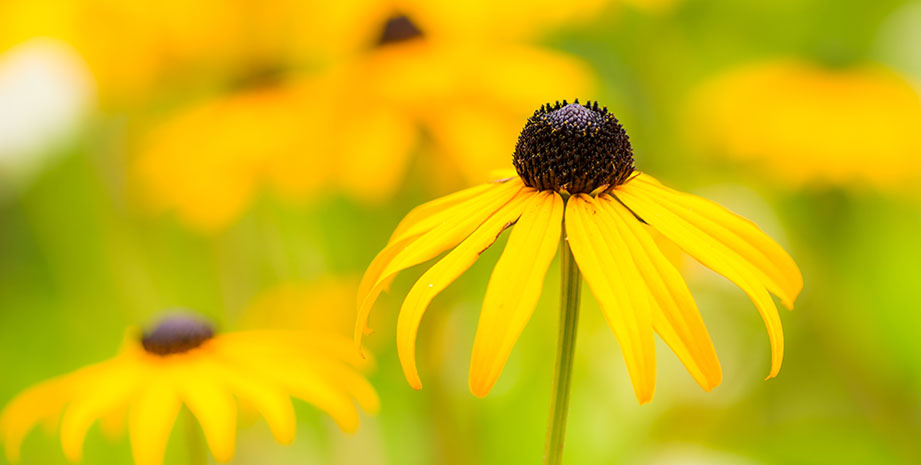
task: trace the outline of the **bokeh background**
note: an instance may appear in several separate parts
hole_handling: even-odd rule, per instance
[[[657,395],[650,405],[637,406],[615,339],[585,290],[565,458],[571,464],[921,464],[921,118],[921,2],[836,0],[594,0],[509,2],[253,1],[0,0],[0,402],[5,403],[28,385],[114,355],[126,328],[152,325],[164,311],[187,307],[213,320],[220,330],[300,327],[351,334],[357,280],[404,213],[425,200],[489,178],[494,169],[508,168],[518,131],[529,114],[547,100],[598,99],[617,115],[632,138],[638,167],[678,189],[709,197],[754,220],[788,249],[801,267],[807,284],[795,311],[783,313],[788,354],[779,377],[768,382],[768,340],[757,312],[740,290],[687,258],[681,262],[724,366],[724,383],[711,393],[703,393],[662,344]],[[261,419],[242,421],[235,464],[538,464],[542,456],[556,336],[559,265],[551,267],[540,304],[492,394],[480,401],[467,391],[467,370],[480,301],[504,237],[468,272],[434,301],[420,331],[419,357],[425,389],[416,392],[406,384],[396,358],[393,330],[399,303],[421,269],[402,273],[371,316],[375,333],[366,340],[378,363],[370,375],[383,400],[381,415],[364,418],[358,434],[344,435],[322,413],[300,404],[298,440],[291,446],[277,446]],[[87,440],[84,464],[131,463],[127,439],[108,440],[94,427]],[[38,430],[24,442],[23,463],[66,464],[55,435]],[[187,463],[182,422],[171,438],[166,463]]]

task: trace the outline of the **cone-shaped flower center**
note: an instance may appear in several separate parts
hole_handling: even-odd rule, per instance
[[[203,321],[189,316],[172,316],[163,320],[151,331],[145,332],[141,341],[143,348],[149,353],[163,356],[172,354],[183,353],[198,347],[214,336],[214,332],[210,325]]]
[[[544,105],[529,118],[519,137],[513,159],[514,166],[525,184],[539,190],[566,191],[570,193],[589,193],[604,185],[615,186],[624,182],[633,171],[633,155],[628,136],[613,114],[609,113],[606,107],[600,108],[597,102],[589,102],[584,105],[577,103],[568,104],[564,102]]]
[[[378,46],[407,41],[424,36],[422,32],[414,22],[408,17],[400,13],[389,18],[384,25],[382,32],[377,42]]]

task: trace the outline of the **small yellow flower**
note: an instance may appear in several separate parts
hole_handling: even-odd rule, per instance
[[[176,316],[165,319],[153,330],[140,337],[129,337],[120,353],[114,358],[33,386],[14,398],[0,416],[0,433],[9,461],[18,462],[20,445],[27,433],[40,421],[60,417],[61,441],[66,458],[74,462],[81,461],[84,436],[95,421],[102,419],[105,425],[119,424],[126,419],[135,463],[139,465],[161,465],[170,432],[183,403],[198,420],[214,458],[222,462],[230,460],[234,454],[237,407],[236,399],[262,413],[278,442],[289,443],[294,440],[296,423],[290,396],[309,402],[329,414],[344,431],[353,431],[358,427],[359,415],[353,399],[364,409],[375,413],[380,403],[374,388],[355,370],[360,362],[346,338],[335,338],[327,335],[280,331],[261,331],[215,334],[207,324],[193,318]]]
[[[489,281],[473,347],[469,383],[473,395],[486,396],[496,382],[515,343],[535,308],[546,272],[555,255],[564,228],[572,254],[618,340],[639,402],[644,403],[652,399],[655,382],[655,331],[672,350],[702,388],[709,391],[721,382],[721,369],[710,338],[695,303],[681,275],[660,250],[650,232],[657,231],[693,257],[742,288],[754,302],[766,324],[772,348],[771,378],[779,372],[783,355],[783,337],[779,315],[769,291],[790,308],[803,286],[800,271],[785,251],[754,224],[705,199],[671,190],[648,175],[634,171],[632,150],[627,135],[614,116],[596,104],[562,103],[536,110],[521,133],[513,158],[517,176],[470,188],[421,205],[407,215],[369,267],[361,283],[355,337],[359,347],[373,302],[398,272],[449,252],[421,276],[405,298],[397,322],[397,347],[405,374],[412,387],[422,387],[415,363],[415,340],[422,315],[433,297],[471,266],[505,229],[515,226]]]
[[[838,69],[828,69],[808,62],[788,60],[752,64],[718,75],[702,85],[692,98],[690,109],[693,115],[691,133],[702,143],[703,153],[724,156],[774,175],[778,181],[798,187],[804,185],[826,185],[863,188],[873,187],[886,191],[916,191],[921,172],[917,159],[921,146],[918,132],[921,127],[921,95],[907,80],[894,71],[877,64]]]
[[[150,135],[136,161],[136,172],[145,196],[158,207],[176,211],[185,223],[205,232],[219,230],[238,218],[261,189],[271,189],[286,199],[310,199],[315,192],[339,188],[361,201],[382,202],[400,187],[418,149],[426,154],[420,165],[438,178],[457,183],[482,178],[482,173],[503,166],[519,120],[547,93],[584,93],[593,85],[594,77],[587,64],[577,58],[529,43],[527,39],[549,23],[560,21],[537,11],[594,11],[602,0],[581,0],[548,10],[518,5],[521,15],[499,14],[511,6],[494,2],[387,2],[350,0],[341,2],[312,3],[294,18],[302,22],[304,61],[319,61],[308,68],[279,63],[279,80],[257,87],[246,87],[179,110]]]

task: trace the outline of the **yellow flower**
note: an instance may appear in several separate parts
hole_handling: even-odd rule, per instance
[[[160,465],[170,432],[183,403],[198,420],[215,460],[229,461],[234,454],[237,405],[235,398],[261,412],[279,443],[290,443],[294,440],[296,424],[290,395],[311,403],[327,413],[347,432],[358,427],[359,414],[352,398],[367,411],[376,412],[379,402],[373,387],[355,370],[360,362],[347,339],[299,332],[261,331],[215,334],[207,324],[193,318],[176,316],[166,319],[141,338],[127,338],[124,347],[115,358],[33,386],[12,400],[0,416],[0,431],[9,461],[18,462],[20,444],[28,432],[40,421],[60,417],[60,433],[64,453],[70,461],[81,461],[83,439],[94,422],[102,418],[105,425],[118,425],[126,419],[135,463],[139,465]]]
[[[828,70],[812,63],[791,60],[757,63],[729,71],[706,82],[695,93],[689,108],[693,115],[691,133],[701,142],[705,153],[721,155],[775,175],[778,180],[795,185],[829,185],[915,191],[921,175],[917,158],[921,150],[921,140],[917,136],[921,123],[921,96],[904,77],[889,69],[874,65]]]
[[[400,187],[416,150],[447,157],[436,161],[423,158],[418,164],[432,173],[440,185],[480,179],[484,171],[503,166],[518,123],[546,93],[584,93],[595,79],[586,64],[571,56],[529,44],[527,40],[544,25],[559,20],[547,12],[567,13],[592,11],[603,1],[545,2],[559,6],[547,9],[518,5],[519,15],[501,14],[508,5],[494,2],[383,2],[352,0],[343,2],[311,3],[302,14],[292,13],[305,31],[296,47],[313,64],[310,73],[295,72],[289,64],[281,63],[280,81],[255,88],[244,88],[176,112],[147,142],[137,161],[142,187],[155,204],[175,209],[184,221],[208,232],[227,226],[244,211],[260,187],[272,188],[286,199],[309,199],[316,191],[339,188],[363,201],[381,202]]]
[[[546,272],[555,254],[563,229],[576,262],[618,340],[639,402],[651,401],[656,377],[654,331],[671,348],[701,387],[708,391],[721,382],[721,369],[710,338],[693,299],[681,275],[660,250],[650,233],[656,231],[705,265],[734,282],[748,294],[765,320],[772,348],[771,378],[779,372],[783,354],[783,336],[778,312],[769,291],[791,308],[802,287],[802,275],[789,255],[754,224],[705,199],[668,189],[650,176],[634,170],[632,149],[626,134],[613,115],[595,105],[562,102],[536,110],[521,133],[513,158],[517,176],[473,187],[421,205],[407,215],[369,267],[361,283],[355,337],[359,346],[373,302],[398,272],[450,251],[422,275],[405,298],[397,322],[397,347],[405,374],[412,387],[421,388],[414,358],[416,333],[425,310],[432,298],[472,265],[505,229],[515,226],[489,280],[474,343],[469,382],[472,393],[484,397],[495,383],[515,343],[535,308]]]
[[[190,106],[155,128],[143,142],[142,152],[134,164],[134,175],[140,182],[140,195],[155,212],[175,211],[183,222],[197,230],[208,232],[221,230],[245,212],[259,191],[266,186],[275,186],[284,193],[308,193],[322,185],[328,175],[322,163],[312,164],[312,151],[321,149],[322,139],[315,142],[302,137],[302,127],[310,124],[311,115],[303,113],[300,87],[281,88],[266,87]],[[300,158],[290,156],[282,166],[277,160],[281,153],[288,157],[288,151],[300,154]],[[299,183],[286,182],[295,177]]]
[[[285,35],[280,30],[275,3],[249,0],[230,3],[219,0],[202,0],[193,2],[140,0],[128,2],[117,0],[4,0],[0,5],[0,50],[37,37],[49,37],[66,41],[76,48],[88,63],[97,81],[103,100],[108,103],[149,97],[150,93],[168,81],[204,78],[218,71],[233,70],[278,57],[285,44]]]

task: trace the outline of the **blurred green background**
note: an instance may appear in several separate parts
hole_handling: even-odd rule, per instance
[[[511,37],[465,24],[471,50],[490,56],[491,41],[520,43],[579,59],[594,76],[587,95],[542,94],[536,86],[528,108],[489,95],[474,98],[486,119],[499,104],[519,123],[545,101],[577,97],[598,99],[616,114],[631,136],[639,168],[678,189],[708,197],[755,221],[786,247],[802,269],[806,284],[795,311],[782,313],[788,345],[781,375],[767,382],[769,348],[761,320],[744,294],[720,277],[687,260],[684,273],[706,320],[724,368],[724,383],[709,394],[701,391],[663,344],[659,344],[659,387],[651,405],[637,406],[617,344],[590,293],[585,290],[565,457],[570,464],[921,464],[921,245],[921,197],[916,183],[890,189],[866,186],[858,174],[841,182],[786,182],[777,172],[715,153],[700,141],[690,96],[708,78],[749,63],[790,58],[811,62],[833,74],[870,63],[884,66],[913,86],[921,81],[921,3],[902,1],[653,1],[601,2],[557,16],[552,3],[477,6],[491,22],[512,21],[515,11],[545,8],[552,21],[534,21],[534,32]],[[346,183],[321,184],[309,194],[294,198],[257,186],[245,208],[218,227],[198,228],[170,209],[151,209],[134,167],[165,120],[200,101],[241,92],[237,77],[271,75],[258,86],[279,86],[287,72],[307,79],[358,55],[337,52],[334,40],[350,41],[315,26],[329,13],[321,5],[274,2],[273,15],[248,15],[249,2],[204,4],[190,18],[192,34],[169,34],[170,43],[126,40],[125,49],[109,56],[83,34],[94,22],[116,42],[135,27],[158,39],[159,17],[181,8],[176,1],[136,15],[140,25],[114,24],[101,0],[34,3],[28,8],[1,0],[0,43],[0,404],[34,383],[114,355],[127,327],[151,325],[166,309],[190,308],[212,319],[221,330],[324,325],[350,334],[354,296],[311,298],[308,291],[294,307],[260,315],[252,306],[281,285],[310,286],[325,280],[354,284],[401,218],[413,206],[473,182],[441,167],[437,130],[410,146],[404,174],[389,193],[353,196]],[[551,267],[540,304],[492,394],[480,401],[467,391],[467,371],[480,302],[503,238],[474,267],[434,301],[420,331],[419,357],[424,390],[414,392],[404,380],[395,351],[393,328],[400,302],[422,267],[403,273],[375,309],[368,345],[380,361],[370,377],[382,397],[382,413],[364,417],[359,433],[347,436],[309,405],[298,404],[298,438],[293,446],[276,445],[262,420],[242,421],[234,464],[500,464],[541,461],[556,338],[559,265]],[[85,464],[131,463],[127,440],[108,441],[94,428],[87,438]],[[37,430],[24,442],[23,463],[65,464],[56,436]],[[162,183],[194,205],[196,176],[224,176],[217,150],[198,175],[180,167]],[[74,54],[25,65],[27,79],[20,77],[22,45],[40,36],[73,47]],[[183,44],[200,39],[190,53],[165,54],[154,77],[109,71],[110,61],[134,71],[142,69],[139,56]],[[354,144],[354,139],[321,140],[322,134],[291,150],[310,167],[323,165],[338,152],[313,153],[330,144]],[[240,144],[272,147],[277,137],[254,113],[251,132],[245,120],[239,127]],[[332,126],[352,124],[338,113],[310,107],[329,93],[323,87],[308,87],[303,112],[331,119]],[[921,130],[916,114],[888,113],[882,101],[882,113],[906,124],[904,147],[918,147]],[[208,39],[213,7],[243,17],[216,31],[241,40]],[[359,115],[372,105],[347,87],[336,107]],[[166,463],[185,463],[182,422],[171,438]],[[909,152],[897,170],[908,177],[921,171],[921,152]],[[170,163],[204,156],[194,130],[189,130],[188,149]],[[819,142],[841,134],[818,123],[802,130]],[[428,101],[435,113],[453,113],[451,98]],[[860,171],[871,171],[884,153],[864,153]],[[510,163],[516,132],[504,131],[501,138]],[[515,79],[541,81],[539,65]],[[413,7],[374,4],[376,8],[403,14]],[[875,136],[870,130],[850,135],[858,145]],[[483,79],[491,79],[491,61],[483,59]],[[69,23],[68,14],[85,9],[85,18]],[[766,140],[785,129],[764,127]],[[300,114],[300,101],[292,99],[288,112]],[[272,24],[285,17],[284,35]],[[921,107],[916,92],[907,107]]]

